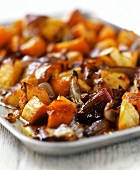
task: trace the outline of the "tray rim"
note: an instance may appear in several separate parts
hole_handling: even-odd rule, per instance
[[[16,128],[14,124],[8,122],[2,115],[7,113],[7,110],[2,106],[0,106],[0,123],[19,140],[29,148],[34,151],[35,151],[46,154],[53,155],[65,155],[77,153],[82,152],[87,150],[100,148],[105,146],[109,146],[109,145],[121,142],[140,137],[140,126],[139,126],[132,128],[119,131],[112,132],[111,134],[104,134],[97,136],[92,137],[74,141],[68,142],[52,142],[40,141],[29,137],[24,135],[20,130]]]

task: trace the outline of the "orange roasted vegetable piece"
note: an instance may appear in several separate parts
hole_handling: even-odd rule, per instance
[[[47,45],[45,41],[40,37],[34,37],[30,39],[26,42],[20,46],[20,52],[23,54],[28,55],[34,57],[38,57],[42,55],[46,52],[46,47]]]
[[[82,23],[86,24],[86,20],[85,19],[82,15],[79,10],[76,10],[72,12],[69,16],[67,23],[69,27],[74,27],[72,26],[79,24],[77,23]]]
[[[0,48],[6,45],[7,45],[11,38],[11,34],[6,28],[2,27],[0,27]]]
[[[46,112],[47,106],[40,101],[39,98],[38,98],[35,96],[33,96],[28,102],[25,106],[23,110],[22,115],[21,114],[22,118],[23,118],[31,124],[37,124],[43,121],[44,124],[46,120],[46,124],[47,122],[47,114]]]
[[[58,99],[60,100],[55,100],[48,106],[47,107],[47,111],[46,109],[48,116],[48,122],[47,126],[51,128],[55,128],[62,124],[67,124],[69,125],[72,120],[74,115],[77,111],[76,107],[75,107],[74,103],[73,103],[64,97],[62,96],[61,95]]]
[[[57,43],[55,47],[56,49],[56,51],[60,51],[64,49],[75,51],[78,51],[84,54],[87,54],[89,51],[89,46],[87,42],[84,38],[81,37],[70,41],[69,41]]]
[[[50,83],[54,91],[57,96],[59,95],[64,96],[68,95],[70,88],[70,81],[69,80],[65,80],[59,77],[55,77],[51,79]]]

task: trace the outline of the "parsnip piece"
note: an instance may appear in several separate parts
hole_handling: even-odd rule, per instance
[[[2,101],[6,104],[10,105],[14,107],[19,107],[19,98],[21,90],[21,88],[20,84],[18,84],[14,87],[15,88],[11,90],[7,93]]]
[[[37,122],[43,118],[46,117],[46,124],[47,122],[47,115],[46,110],[47,106],[40,101],[39,98],[38,98],[35,96],[33,96],[28,102],[25,106],[23,110],[22,115],[21,115],[23,119],[24,119],[30,123],[33,124]]]
[[[119,130],[131,128],[139,125],[139,115],[135,108],[129,101],[125,100],[123,100],[121,106],[119,118],[118,124],[118,128]]]
[[[24,82],[21,87],[21,90],[19,104],[20,108],[23,109],[26,104],[33,96],[37,96],[41,102],[42,102],[47,105],[51,102],[50,101],[48,94],[44,88],[40,88],[34,85],[29,84]]]
[[[7,62],[2,64],[0,68],[0,89],[7,90],[8,90],[8,88],[15,85],[19,79],[23,69],[21,64],[19,60],[16,60],[14,63],[12,60],[8,60]]]
[[[122,73],[115,72],[111,72],[106,70],[99,70],[101,77],[110,87],[114,89],[118,89],[120,85],[125,91],[127,89],[130,83],[130,81],[126,75]]]
[[[137,63],[138,57],[138,52],[136,51],[130,52],[126,52],[120,53],[119,50],[114,48],[114,49],[111,53],[110,55],[112,59],[113,59],[117,66],[122,66],[131,67],[135,67]]]

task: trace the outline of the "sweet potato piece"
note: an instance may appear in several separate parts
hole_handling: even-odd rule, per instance
[[[52,78],[50,82],[51,85],[54,91],[57,96],[59,95],[64,96],[68,95],[70,88],[70,81],[68,80],[63,80],[63,79],[59,77],[54,77],[56,78]]]
[[[38,98],[35,96],[33,96],[28,102],[25,106],[22,112],[22,118],[29,122],[30,124],[34,124],[39,123],[42,119],[46,118],[46,124],[47,122],[47,114],[46,112],[47,106],[40,101],[39,98]]]
[[[26,42],[20,46],[20,52],[23,54],[28,55],[34,57],[38,57],[44,54],[45,53],[47,44],[46,43],[41,37],[34,37],[30,39]]]
[[[64,49],[75,51],[78,51],[84,54],[87,54],[89,51],[89,46],[86,40],[85,39],[80,37],[80,38],[75,39],[70,41],[57,43],[55,47],[57,51],[60,51]]]
[[[86,20],[85,19],[82,15],[79,10],[77,10],[73,11],[71,14],[70,13],[68,17],[70,17],[67,19],[67,23],[69,27],[73,27],[73,26],[78,24],[79,23],[85,23],[86,25]]]
[[[7,89],[11,86],[14,86],[17,82],[19,79],[23,69],[21,64],[19,60],[16,60],[14,63],[12,60],[8,60],[8,61],[2,64],[0,68],[0,88],[4,90],[9,90]]]
[[[0,48],[6,45],[7,45],[11,38],[11,34],[6,28],[2,27],[0,27]]]
[[[76,107],[74,106],[72,102],[67,99],[63,97],[61,98],[62,97],[58,98],[61,100],[55,100],[48,106],[47,107],[47,111],[46,109],[48,116],[48,122],[47,126],[51,128],[55,128],[62,124],[70,124],[70,122],[71,122],[74,115],[77,111]]]
[[[119,130],[131,128],[139,125],[139,115],[137,111],[133,105],[131,104],[132,103],[126,100],[123,100],[121,106],[119,118],[118,124],[118,128]]]
[[[51,102],[50,101],[48,94],[44,88],[40,88],[38,87],[24,82],[21,87],[21,91],[19,105],[22,110],[26,104],[33,96],[37,96],[41,102],[42,102],[47,105]]]

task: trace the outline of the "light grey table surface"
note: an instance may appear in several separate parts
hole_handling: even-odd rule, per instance
[[[112,145],[110,146],[92,150],[81,153],[71,155],[63,156],[52,156],[40,154],[30,150],[19,141],[8,131],[1,125],[0,126],[0,170],[139,170],[140,168],[140,139],[129,140],[129,141]]]

